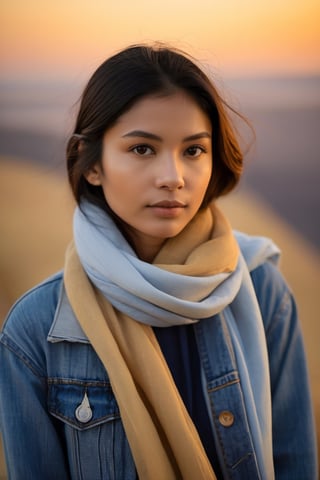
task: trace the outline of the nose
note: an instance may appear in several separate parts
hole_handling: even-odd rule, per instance
[[[167,189],[168,190],[174,190],[183,188],[185,184],[183,173],[183,167],[182,162],[178,157],[177,159],[174,155],[170,155],[165,158],[160,159],[158,173],[157,171],[156,184],[157,188]]]

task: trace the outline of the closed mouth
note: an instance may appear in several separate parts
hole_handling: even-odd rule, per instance
[[[151,208],[169,208],[167,209],[176,208],[185,208],[186,206],[187,205],[183,203],[178,201],[174,201],[164,200],[166,201],[161,201],[150,205]]]

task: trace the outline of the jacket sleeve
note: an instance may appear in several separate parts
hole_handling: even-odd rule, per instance
[[[27,319],[22,316],[21,308],[15,308],[12,312],[0,337],[0,424],[7,467],[8,477],[12,480],[33,480],[37,479],[56,480],[64,480],[69,478],[68,472],[57,430],[54,425],[54,419],[47,413],[47,384],[45,376],[29,353],[22,349],[10,334],[11,326],[21,325],[20,329],[24,329],[23,324]],[[15,335],[19,336],[19,327],[14,330]]]
[[[284,279],[276,267],[270,263],[266,263],[253,271],[251,274],[262,313],[266,335],[270,369],[272,404],[273,455],[274,459],[275,478],[281,480],[288,479],[292,480],[297,479],[312,480],[317,478],[317,459],[315,433],[315,426],[303,340],[294,299]]]

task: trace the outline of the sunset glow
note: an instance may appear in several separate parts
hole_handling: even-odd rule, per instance
[[[271,0],[264,2],[257,0],[183,0],[134,0],[98,0],[91,2],[87,0],[74,0],[47,2],[36,0],[12,0],[1,4],[0,56],[2,68],[1,77],[9,79],[22,75],[29,77],[36,75],[42,76],[79,74],[90,71],[108,55],[128,44],[158,40],[168,42],[188,51],[204,61],[209,62],[224,74],[236,75],[291,74],[309,74],[320,73],[320,2],[316,0]]]

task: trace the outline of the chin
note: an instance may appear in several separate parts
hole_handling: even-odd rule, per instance
[[[175,228],[169,229],[171,228],[166,229],[157,235],[157,237],[162,239],[164,240],[170,238],[172,238],[180,234],[185,227],[185,225],[180,228]]]

